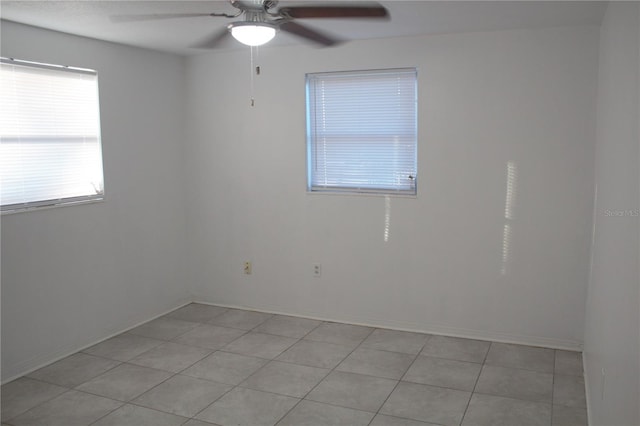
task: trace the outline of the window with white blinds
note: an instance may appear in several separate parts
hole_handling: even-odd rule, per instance
[[[24,210],[29,208],[72,203],[101,199],[103,195],[103,184],[97,75],[95,71],[82,69],[35,63],[2,58],[0,65],[0,200],[3,212]]]
[[[308,191],[361,192],[416,195],[417,181],[417,74],[415,69],[380,70],[307,74],[306,82],[307,96],[307,139]]]

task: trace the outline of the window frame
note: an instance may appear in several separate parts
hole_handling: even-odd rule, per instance
[[[305,78],[305,90],[306,146],[306,153],[307,181],[306,186],[308,194],[360,195],[383,196],[398,196],[416,199],[418,187],[418,69],[414,67],[337,71],[306,73]],[[413,110],[413,128],[411,133],[412,139],[412,172],[408,175],[412,182],[408,185],[409,189],[396,189],[382,186],[374,187],[369,187],[357,185],[317,185],[314,179],[314,172],[318,169],[314,164],[316,157],[313,151],[319,143],[313,136],[316,128],[317,112],[312,104],[316,100],[311,96],[312,86],[312,79],[317,80],[323,77],[335,78],[361,76],[366,77],[388,74],[396,78],[401,75],[411,74],[413,78],[413,99],[411,103]],[[381,135],[381,133],[374,133],[371,135]]]
[[[8,204],[3,204],[0,198],[0,214],[4,215],[44,209],[100,202],[105,200],[104,179],[104,163],[102,147],[101,116],[100,111],[99,82],[97,71],[91,69],[45,63],[17,59],[5,57],[0,57],[0,62],[4,65],[11,65],[35,69],[42,69],[64,73],[88,75],[95,77],[95,104],[97,120],[95,137],[92,136],[96,144],[95,153],[99,161],[93,166],[99,165],[99,169],[95,167],[96,177],[99,172],[100,179],[95,194],[76,195],[53,198],[19,202]],[[41,136],[33,136],[33,143],[53,143],[57,139],[63,141],[70,141],[87,136],[73,135],[60,136],[52,135],[43,135]],[[3,140],[22,139],[28,139],[28,135],[0,135]],[[39,138],[42,141],[36,142]]]

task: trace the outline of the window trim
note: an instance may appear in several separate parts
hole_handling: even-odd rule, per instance
[[[418,67],[401,67],[399,68],[369,69],[361,70],[331,71],[309,73],[305,74],[305,128],[306,134],[305,138],[306,150],[306,194],[314,194],[345,195],[388,196],[408,198],[417,198],[418,190],[418,142],[419,138],[418,129]],[[392,74],[394,73],[412,73],[416,79],[414,88],[415,98],[414,118],[415,126],[413,130],[415,136],[414,147],[414,172],[412,188],[408,190],[404,189],[376,188],[337,186],[322,186],[313,184],[314,156],[313,151],[316,142],[312,137],[317,115],[313,113],[314,109],[311,105],[311,88],[310,79],[325,75],[337,76],[342,75]]]

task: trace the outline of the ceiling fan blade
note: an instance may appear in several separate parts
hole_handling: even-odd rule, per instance
[[[314,29],[295,23],[295,22],[288,21],[280,24],[280,29],[303,38],[307,39],[324,46],[332,46],[341,43],[342,41],[322,33]]]
[[[195,44],[190,46],[191,48],[206,49],[213,49],[219,46],[220,43],[230,35],[228,30],[226,27],[222,30],[214,33],[208,37],[202,40]]]
[[[213,16],[209,13],[169,13],[165,14],[145,14],[123,15],[113,15],[109,17],[112,22],[129,22],[146,21],[159,20],[181,18],[189,18],[196,17]]]
[[[301,19],[310,18],[388,18],[389,15],[387,9],[376,3],[365,3],[364,5],[358,6],[349,5],[341,6],[298,6],[281,8],[278,13],[288,17]]]

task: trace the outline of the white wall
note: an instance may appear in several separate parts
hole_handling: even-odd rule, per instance
[[[596,159],[596,184],[597,188],[592,269],[587,302],[584,358],[586,366],[587,390],[591,425],[640,425],[638,406],[640,399],[640,294],[638,221],[639,197],[639,131],[638,127],[640,78],[640,5],[636,2],[611,2],[608,7],[601,29],[600,42]]]
[[[184,62],[181,57],[138,49],[47,31],[2,21],[2,55],[22,59],[92,68],[99,73],[106,201],[99,203],[2,216],[2,379],[6,380],[174,307],[189,297],[185,276],[185,224],[182,162],[184,137]]]
[[[598,29],[582,27],[359,41],[333,49],[315,49],[307,45],[263,48],[259,52],[262,74],[255,81],[256,107],[249,107],[249,51],[218,52],[190,58],[187,63],[187,158],[189,255],[197,299],[259,309],[384,326],[578,349],[582,342],[592,216]],[[419,192],[418,198],[391,198],[389,240],[385,242],[385,198],[305,194],[305,115],[304,76],[308,72],[382,68],[418,67],[419,77]],[[517,164],[515,211],[507,259],[503,265],[507,162]],[[242,275],[243,260],[253,261],[253,275]],[[311,277],[313,262],[322,263],[322,278]]]
[[[598,30],[594,28],[560,28],[354,42],[339,48],[319,50],[306,45],[260,49],[261,76],[256,78],[256,107],[249,107],[249,51],[211,53],[185,61],[178,57],[2,22],[2,55],[97,69],[100,75],[106,199],[104,203],[10,215],[2,217],[2,378],[7,379],[158,314],[190,299],[384,326],[578,349],[582,341],[592,213]],[[392,198],[389,212],[381,197],[314,195],[305,194],[304,79],[305,72],[418,66],[420,91],[419,190],[418,198]],[[517,164],[515,217],[505,265],[504,218],[508,161]],[[312,278],[311,263],[323,263],[322,278]],[[253,275],[242,276],[242,261],[253,261]],[[384,242],[386,213],[390,217],[389,240]]]

